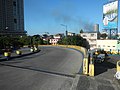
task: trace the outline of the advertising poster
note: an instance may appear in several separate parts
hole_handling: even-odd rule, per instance
[[[118,0],[113,2],[112,2],[104,5],[103,8],[103,28],[106,29],[116,29],[118,26]]]

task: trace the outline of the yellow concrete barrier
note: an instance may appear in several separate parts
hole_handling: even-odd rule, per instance
[[[89,64],[89,76],[94,76],[94,64]]]
[[[76,49],[80,51],[84,54],[84,57],[86,57],[87,53],[87,51],[84,47],[72,45],[38,45],[41,46],[55,46],[67,48],[71,48]]]
[[[88,74],[88,58],[87,57],[83,59],[83,74],[89,75]]]
[[[17,49],[16,54],[21,55],[22,53],[23,52],[18,50]]]
[[[120,59],[118,62],[117,60],[117,66],[116,64],[117,70],[117,72],[120,71]]]

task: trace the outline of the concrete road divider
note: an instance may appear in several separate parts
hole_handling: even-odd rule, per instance
[[[83,74],[88,75],[88,58],[86,56],[83,60]]]
[[[120,60],[118,61],[117,62],[117,66],[116,64],[117,69],[117,73],[119,71],[120,73]]]
[[[94,64],[89,64],[89,76],[94,76]]]
[[[87,55],[87,49],[83,47],[79,46],[71,45],[38,45],[41,46],[55,46],[67,48],[72,48],[78,50],[82,52],[85,58]]]
[[[118,62],[117,60],[117,65],[116,66],[117,70],[115,75],[113,76],[117,78],[116,79],[120,80],[120,59]]]

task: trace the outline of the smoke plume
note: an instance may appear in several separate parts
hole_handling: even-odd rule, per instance
[[[71,5],[71,2],[70,5],[66,5],[65,1],[67,2],[67,4],[69,4],[68,1],[65,0],[64,2],[64,0],[63,0],[65,5],[67,6],[62,5],[64,6],[62,7],[65,7],[64,10],[59,7],[58,7],[54,9],[53,10],[51,13],[51,14],[54,19],[56,23],[61,23],[61,21],[64,25],[64,23],[67,24],[74,24],[74,25],[79,27],[79,30],[82,29],[85,31],[93,31],[93,23],[92,23],[88,21],[84,21],[87,19],[84,18],[83,20],[82,17],[78,16],[79,17],[75,17],[73,13],[70,12],[75,12],[75,8],[76,10],[75,5]],[[67,7],[68,6],[70,7]]]

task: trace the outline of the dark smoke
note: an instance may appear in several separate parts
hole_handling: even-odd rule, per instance
[[[60,23],[61,25],[61,22],[66,24],[70,23],[68,24],[73,24],[73,23],[79,26],[79,29],[83,29],[85,31],[93,31],[93,24],[88,21],[84,21],[87,19],[83,19],[80,17],[79,16],[77,17],[71,16],[74,14],[68,14],[69,12],[67,14],[67,12],[66,8],[68,9],[69,8],[70,8],[70,6],[68,7],[66,7],[65,6],[65,10],[66,12],[65,12],[60,8],[59,7],[54,9],[51,13],[53,17],[56,22],[56,23]],[[71,9],[72,8],[76,7],[73,5],[72,6],[71,4]],[[67,4],[68,4],[68,1],[65,0]],[[69,10],[72,12],[72,9]]]
[[[71,17],[68,16],[64,14],[59,11],[54,11],[52,14],[56,22],[61,21],[65,23],[67,23],[71,21]]]
[[[93,30],[93,24],[88,22],[85,22],[83,26],[85,31],[89,31],[92,32]]]
[[[80,19],[82,18],[78,17],[75,18],[69,15],[63,13],[58,10],[55,12],[55,10],[52,14],[54,18],[57,23],[59,22],[68,23],[73,23],[77,24],[80,28],[84,29],[84,31],[93,31],[93,23],[88,22],[90,21],[84,21]]]

